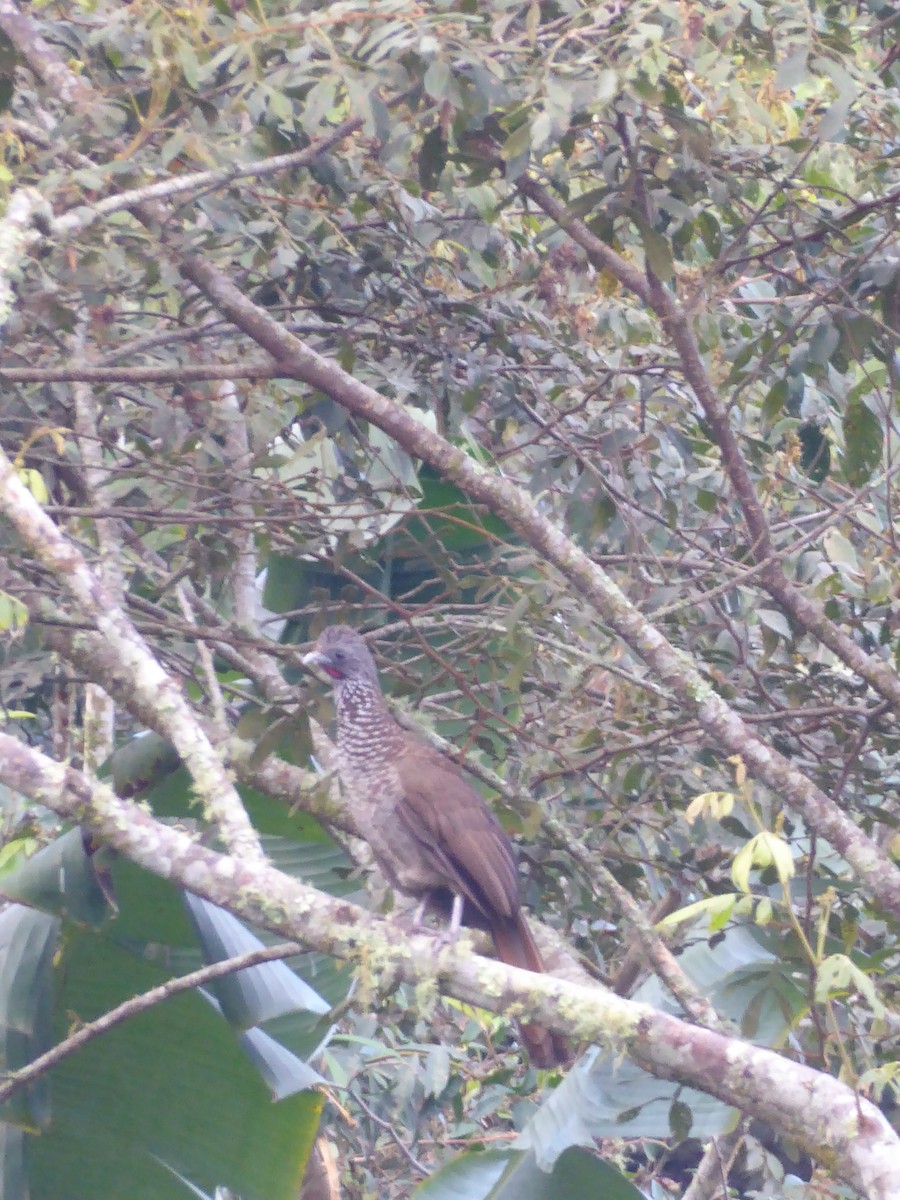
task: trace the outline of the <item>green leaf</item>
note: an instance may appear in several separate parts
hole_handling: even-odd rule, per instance
[[[273,553],[269,557],[266,567],[266,575],[263,598],[263,605],[273,613],[287,612],[302,606],[309,594],[310,578],[313,571],[312,564],[291,555]]]
[[[669,1115],[669,1123],[672,1136],[676,1141],[682,1141],[690,1135],[693,1119],[693,1115],[689,1106],[679,1100],[674,1100],[670,1106]]]
[[[26,836],[10,840],[0,847],[0,876],[11,873],[16,870],[42,846],[36,838]]]
[[[830,360],[840,341],[840,333],[829,319],[820,323],[816,329],[810,344],[808,355],[808,361],[817,364],[825,364]]]
[[[660,282],[666,282],[672,278],[674,269],[671,247],[667,239],[642,221],[638,222],[647,265]]]
[[[838,530],[833,528],[826,531],[822,539],[823,547],[830,562],[849,569],[852,574],[860,574],[859,565],[856,550],[852,542]]]
[[[823,141],[836,140],[842,140],[842,136],[846,131],[846,122],[853,96],[848,94],[839,97],[827,110],[819,123],[816,136]]]
[[[249,979],[238,985],[225,984],[229,1018],[239,1030],[247,1028],[253,1015],[265,1022],[265,1032],[303,1061],[319,1047],[330,1031],[330,1019],[320,1014],[345,1001],[353,982],[353,970],[323,955],[307,951],[281,963],[263,964],[253,969]],[[186,911],[184,894],[173,885],[125,861],[117,861],[112,870],[120,910],[109,931],[120,945],[129,947],[133,953],[165,966],[172,972],[184,973],[201,966],[204,960]],[[279,839],[263,839],[267,856],[277,868],[306,878],[313,886],[330,888],[344,895],[355,885],[332,873],[335,859],[345,863],[343,852],[328,844],[291,845]],[[246,1050],[259,1058],[260,1066],[276,1094],[285,1094],[285,1080],[298,1075],[297,1066],[289,1063],[280,1071],[270,1066],[272,1053],[251,1043]],[[208,960],[221,955],[223,941],[231,944],[232,936],[223,919],[209,936]],[[285,940],[263,931],[244,931],[239,943],[247,948]],[[307,1011],[305,980],[325,1002],[313,1002]],[[284,970],[297,977],[298,989],[283,977]]]
[[[28,624],[28,611],[25,605],[15,597],[4,591],[0,590],[0,631],[17,631],[22,629]]]
[[[661,929],[672,928],[696,917],[709,914],[711,922],[724,914],[729,920],[738,895],[730,893],[721,893],[690,904],[681,908],[670,914],[658,922],[657,928]]]
[[[737,854],[734,859],[731,872],[734,883],[742,892],[750,893],[749,875],[751,870],[764,870],[773,866],[781,882],[786,882],[796,873],[791,849],[787,842],[772,831],[763,830],[752,838]]]
[[[761,624],[788,641],[792,635],[790,625],[785,615],[781,611],[765,608],[757,608],[757,615]]]
[[[788,396],[788,383],[786,379],[779,379],[773,384],[763,402],[762,407],[762,415],[765,421],[772,422],[782,415]]]
[[[862,400],[854,398],[848,402],[843,421],[843,432],[845,445],[843,461],[844,474],[852,487],[859,487],[865,484],[880,464],[883,450],[884,436],[881,422]]]
[[[584,219],[598,208],[603,208],[610,200],[610,188],[604,185],[587,190],[572,200],[567,206],[566,210],[567,216]]]
[[[49,494],[42,475],[37,469],[21,467],[17,472],[20,480],[32,494],[39,504],[46,504],[49,499]]]
[[[440,1097],[449,1082],[451,1062],[449,1052],[445,1046],[437,1044],[430,1049],[425,1062],[423,1082],[426,1094],[436,1099]]]
[[[106,887],[99,880],[97,870],[97,854],[89,855],[85,852],[84,837],[81,828],[75,828],[52,841],[0,880],[0,894],[8,899],[25,903],[44,912],[96,926],[105,920],[110,910]],[[101,852],[105,858],[109,852]]]
[[[642,1194],[617,1168],[578,1148],[571,1148],[561,1155],[550,1171],[542,1171],[531,1155],[513,1150],[463,1153],[417,1187],[413,1194],[417,1200],[567,1200],[584,1197],[601,1197],[605,1200],[642,1200]]]
[[[821,1002],[833,995],[855,990],[864,996],[876,1018],[884,1018],[885,1008],[877,994],[872,980],[844,954],[834,954],[823,960],[818,966],[815,992],[816,1000]]]
[[[290,969],[286,962],[271,962],[248,968],[215,981],[212,986],[226,1019],[238,1029],[245,1030],[290,1012],[299,1010],[323,1014],[329,1011],[330,1005]],[[184,898],[206,962],[217,962],[261,948],[263,943],[234,916],[203,899],[186,893]]]
[[[533,1146],[541,1162],[550,1162],[571,1144],[591,1138],[669,1137],[670,1104],[676,1099],[691,1108],[693,1137],[705,1138],[725,1132],[734,1124],[734,1110],[705,1093],[654,1078],[618,1055],[589,1050],[553,1091],[523,1131],[519,1142]],[[761,944],[760,937],[743,927],[732,926],[711,945],[704,943],[690,946],[679,958],[679,963],[699,990],[723,1014],[739,1024],[752,1005],[755,1013],[754,1040],[763,1045],[778,1046],[797,1014],[806,1010],[807,996],[790,978],[791,965],[782,965],[781,957]],[[633,998],[665,1012],[677,1012],[679,1008],[662,984],[652,977],[639,986]]]
[[[178,769],[180,765],[178,754],[171,745],[159,735],[151,732],[145,732],[129,739],[116,749],[108,761],[104,773],[111,775],[116,794],[123,798],[133,798],[156,786]]]
[[[526,120],[521,123],[509,136],[503,144],[501,153],[505,163],[511,163],[528,155],[531,147],[531,122]]]
[[[197,90],[200,80],[200,67],[190,40],[180,38],[177,42],[177,55],[185,81],[191,89]]]
[[[122,1179],[128,1179],[128,1193],[146,1200],[184,1200],[185,1191],[178,1174],[211,1194],[221,1184],[249,1200],[295,1200],[320,1117],[322,1097],[305,1091],[273,1104],[267,1087],[218,1012],[198,994],[184,994],[164,1002],[98,1038],[59,1065],[52,1074],[54,1107],[52,1127],[29,1144],[29,1175],[32,1200],[94,1200],[121,1195]],[[124,1000],[162,982],[166,975],[156,966],[112,944],[102,936],[78,932],[68,940],[60,977],[56,1032],[62,1037],[72,1020],[90,1020]]]
[[[451,82],[451,71],[450,66],[444,59],[434,59],[427,68],[423,81],[424,90],[435,100],[443,100],[446,96]]]
[[[25,1158],[26,1154],[26,1136],[22,1130],[13,1125],[0,1122],[0,1194],[7,1200],[30,1200]]]
[[[261,1028],[255,1027],[240,1034],[239,1041],[245,1053],[268,1088],[272,1100],[279,1101],[324,1084],[324,1078],[300,1057],[287,1048],[281,1039],[277,1039]],[[316,1048],[325,1043],[330,1035],[330,1030],[314,1044]]]
[[[413,1193],[417,1200],[486,1200],[495,1196],[494,1188],[508,1169],[512,1151],[469,1152],[459,1155],[417,1187]]]
[[[57,918],[14,903],[0,914],[0,1077],[16,1071],[47,1050],[51,1043],[51,1017],[53,1006],[53,964],[61,925]],[[49,1121],[48,1080],[46,1075],[27,1088],[15,1094],[0,1110],[2,1121],[33,1130],[47,1127]]]
[[[775,77],[774,86],[776,90],[786,90],[795,88],[806,79],[809,49],[808,45],[801,45],[793,51],[779,63]]]
[[[847,314],[841,313],[835,315],[835,320],[841,335],[841,349],[847,357],[854,360],[861,361],[867,349],[878,331],[878,325],[876,321],[865,313],[853,313]]]

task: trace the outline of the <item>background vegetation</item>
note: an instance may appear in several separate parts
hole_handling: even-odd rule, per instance
[[[228,1194],[275,1198],[316,1197],[659,1197],[896,1195],[898,841],[900,754],[897,371],[900,324],[897,5],[879,0],[719,0],[715,3],[473,0],[310,3],[138,0],[26,5],[0,4],[0,182],[4,188],[0,571],[3,847],[0,851],[0,1056],[11,1074],[129,997],[240,953],[277,959],[276,932],[305,954],[220,979],[210,1000],[186,989],[25,1078],[0,1111],[0,1193],[35,1200]],[[536,1076],[488,987],[473,1001],[452,961],[438,1002],[423,983],[434,954],[414,951],[412,976],[393,977],[367,943],[329,940],[351,909],[322,909],[324,926],[271,917],[240,926],[262,851],[289,878],[390,913],[327,777],[329,696],[300,669],[298,646],[336,619],[366,629],[398,714],[463,756],[520,846],[523,892],[561,979],[650,1005],[642,1030],[552,1006],[562,1029],[592,1045],[571,1071]],[[220,893],[140,842],[156,825],[238,858]],[[702,1031],[780,1052],[779,1086],[730,1077]],[[84,771],[62,797],[24,768],[48,758]],[[847,1145],[824,1121],[829,1109],[854,1129]],[[99,777],[125,802],[113,820]]]

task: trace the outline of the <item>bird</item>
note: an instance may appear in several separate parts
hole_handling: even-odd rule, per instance
[[[384,699],[375,662],[362,636],[348,625],[331,625],[323,629],[304,663],[317,668],[332,680],[337,718],[336,769],[357,826],[392,888],[419,900],[419,921],[426,908],[450,915],[449,937],[457,934],[461,923],[490,931],[499,960],[534,972],[544,972],[543,962],[521,907],[518,870],[510,840],[478,791],[467,781],[457,763],[397,722]],[[539,1025],[520,1024],[521,1038],[534,1065],[543,1068],[564,1064],[570,1056],[566,1040]]]

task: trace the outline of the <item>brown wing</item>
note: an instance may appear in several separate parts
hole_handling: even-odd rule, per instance
[[[404,794],[396,810],[407,831],[417,842],[435,869],[436,881],[461,894],[488,918],[510,918],[519,910],[518,874],[510,841],[481,797],[465,779],[455,764],[427,745],[417,743],[405,752],[395,764]]]
[[[483,915],[492,934],[498,957],[506,963],[539,972],[543,970],[541,957],[520,907],[517,869],[510,841],[478,793],[471,787],[453,762],[428,746],[417,742],[409,746],[395,763],[403,793],[395,811],[406,832],[414,838],[435,874],[435,882],[461,895]],[[535,1066],[547,1068],[564,1063],[572,1056],[565,1039],[532,1023],[519,1025],[521,1037]]]

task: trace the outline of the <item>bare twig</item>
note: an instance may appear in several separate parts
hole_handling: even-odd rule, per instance
[[[887,663],[869,654],[827,617],[823,603],[796,588],[786,577],[752,481],[726,410],[708,375],[691,326],[690,317],[667,287],[637,271],[587,228],[584,222],[571,216],[565,205],[530,175],[518,178],[517,186],[578,243],[598,268],[607,270],[655,311],[680,358],[681,366],[705,414],[712,436],[720,449],[724,465],[750,531],[753,556],[760,565],[759,581],[800,626],[815,636],[900,712],[900,678]]]

